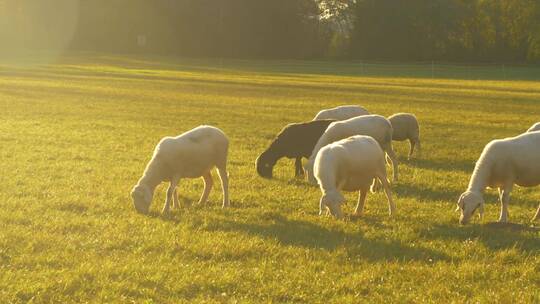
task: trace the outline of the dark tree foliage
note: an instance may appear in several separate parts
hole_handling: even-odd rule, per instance
[[[355,18],[351,42],[351,57],[372,60],[394,60],[417,61],[435,60],[468,61],[505,61],[512,62],[530,60],[538,60],[539,4],[537,0],[479,0],[475,1],[465,0],[358,0],[352,8]]]
[[[540,1],[536,0],[151,0],[80,0],[78,28],[71,45],[72,49],[130,53],[137,52],[162,53],[186,56],[250,58],[299,58],[344,57],[367,60],[418,61],[444,60],[449,61],[478,61],[519,62],[540,60]]]
[[[239,57],[258,57],[303,58],[317,55],[317,48],[313,45],[317,42],[316,21],[309,17],[317,13],[316,4],[310,0],[157,0],[150,1],[143,0],[81,0],[79,31],[73,44],[73,48],[131,52],[152,52],[173,53],[190,56]],[[142,36],[146,41],[141,45]]]

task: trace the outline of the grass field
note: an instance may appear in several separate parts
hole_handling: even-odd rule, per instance
[[[101,302],[169,303],[184,302],[251,303],[272,302],[388,303],[419,302],[446,303],[540,303],[540,231],[528,223],[540,201],[540,188],[515,188],[510,207],[510,220],[518,225],[499,226],[491,223],[498,219],[499,205],[494,191],[488,191],[485,222],[475,219],[471,225],[460,226],[454,209],[458,196],[466,187],[475,161],[488,140],[520,134],[540,118],[540,75],[529,71],[529,80],[471,80],[422,78],[413,71],[401,77],[353,75],[345,64],[317,63],[229,62],[197,61],[89,55],[69,57],[49,66],[0,67],[0,303]],[[394,144],[402,161],[400,182],[392,186],[399,214],[390,219],[384,194],[369,195],[364,218],[339,221],[317,215],[320,190],[294,178],[292,160],[279,161],[273,180],[264,180],[255,174],[254,160],[285,124],[310,120],[320,109],[343,104],[360,104],[374,113],[388,115],[398,112],[414,112],[420,120],[424,154],[418,159],[406,160],[407,143]],[[142,173],[156,143],[164,136],[178,134],[201,124],[212,124],[224,130],[231,140],[229,160],[232,208],[222,211],[220,186],[215,188],[206,207],[188,206],[199,198],[203,180],[180,181],[180,199],[186,206],[165,219],[159,215],[164,199],[165,186],[158,187],[149,217],[135,213],[128,193]],[[345,211],[351,213],[358,194],[348,192]]]

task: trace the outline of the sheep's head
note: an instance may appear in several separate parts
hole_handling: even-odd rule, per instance
[[[149,188],[146,186],[142,185],[138,185],[133,188],[131,192],[131,196],[133,200],[133,203],[135,208],[139,213],[146,214],[148,213],[150,205],[152,201],[153,195]]]
[[[330,191],[332,192],[327,192],[322,195],[320,202],[320,210],[319,214],[322,215],[325,209],[329,210],[331,215],[339,219],[343,217],[343,212],[342,214],[341,206],[345,199],[339,192],[335,191]]]
[[[474,213],[478,208],[479,214],[482,219],[484,211],[484,200],[482,194],[477,192],[466,191],[460,197],[458,201],[456,211],[461,211],[461,214],[459,222],[463,225],[467,224]]]
[[[256,169],[259,175],[264,178],[269,178],[270,180],[273,176],[273,168],[276,162],[270,159],[266,153],[267,152],[263,152],[256,160]]]

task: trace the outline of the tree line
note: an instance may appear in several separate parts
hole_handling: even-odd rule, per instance
[[[152,0],[80,0],[78,26],[70,47],[77,50],[113,52],[141,52],[171,54],[186,56],[252,58],[337,58],[367,60],[413,61],[536,62],[540,62],[540,2],[536,0]]]

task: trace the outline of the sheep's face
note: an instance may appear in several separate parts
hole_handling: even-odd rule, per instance
[[[320,215],[322,215],[325,209],[329,210],[330,214],[336,218],[340,220],[343,216],[341,206],[345,200],[343,196],[338,192],[329,192],[322,195],[320,202]]]
[[[275,161],[270,161],[267,156],[263,153],[257,158],[256,163],[256,168],[259,175],[264,178],[269,178],[270,180],[273,176],[273,173],[272,173],[274,165],[275,165]]]
[[[152,201],[153,196],[151,191],[146,186],[136,185],[131,192],[131,197],[132,197],[135,209],[140,213],[145,214],[147,214],[149,210],[150,205]]]
[[[480,217],[484,216],[483,215],[483,211],[484,201],[483,197],[481,193],[472,192],[468,191],[461,195],[458,201],[456,211],[461,211],[461,214],[459,222],[463,225],[467,224],[470,220],[475,211],[478,209]]]

